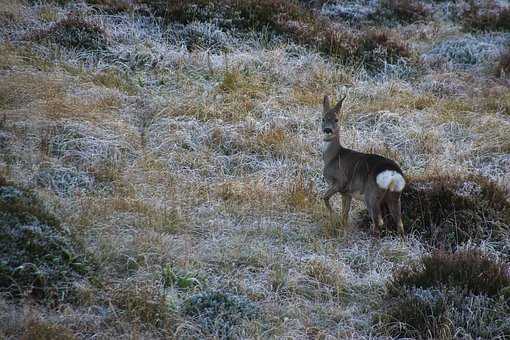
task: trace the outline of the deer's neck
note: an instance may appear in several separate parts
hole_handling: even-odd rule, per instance
[[[324,162],[327,163],[333,160],[339,156],[341,152],[344,148],[343,147],[340,143],[338,134],[337,136],[336,134],[333,139],[325,144],[327,145],[326,146],[323,154]]]

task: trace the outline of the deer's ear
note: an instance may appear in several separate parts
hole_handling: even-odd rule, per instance
[[[328,112],[330,109],[330,100],[328,95],[325,95],[323,101],[323,109],[324,113]]]
[[[335,107],[335,111],[338,113],[340,112],[343,102],[345,99],[347,95],[344,95],[338,102]]]

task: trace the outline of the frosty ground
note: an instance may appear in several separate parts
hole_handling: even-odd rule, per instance
[[[325,54],[321,43],[293,28],[303,23],[311,32],[314,21],[287,20],[284,34],[268,28],[250,29],[226,26],[222,19],[179,21],[159,15],[157,7],[129,1],[49,2],[0,1],[0,211],[3,224],[0,241],[30,243],[16,254],[8,246],[0,251],[0,336],[7,338],[229,338],[369,338],[392,337],[439,338],[465,337],[502,338],[510,336],[510,271],[508,267],[510,210],[509,198],[510,178],[510,35],[508,26],[479,29],[475,20],[486,12],[494,18],[508,9],[508,1],[490,2],[467,22],[460,18],[473,7],[464,2],[362,1],[295,2],[303,11],[325,19],[354,44],[368,26],[384,32],[392,45],[385,41],[362,56]],[[425,211],[409,208],[406,239],[390,229],[379,239],[371,235],[363,203],[356,203],[348,226],[339,226],[339,218],[330,219],[320,198],[326,187],[322,177],[322,136],[319,130],[322,95],[338,96],[347,93],[341,125],[341,143],[355,150],[378,153],[398,160],[410,182],[422,185],[414,198],[430,195],[429,207],[446,194],[452,205]],[[405,17],[406,3],[424,9],[423,17]],[[431,220],[441,224],[440,237],[425,234]],[[43,252],[32,262],[33,245],[44,245],[51,257]],[[427,262],[439,269],[428,279]],[[293,1],[261,1],[262,6]],[[169,8],[180,1],[168,1]]]

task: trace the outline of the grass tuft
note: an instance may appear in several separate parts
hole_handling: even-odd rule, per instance
[[[167,303],[165,295],[158,286],[147,283],[136,283],[125,285],[117,288],[113,293],[112,300],[113,305],[120,309],[123,314],[134,323],[139,323],[164,330],[169,328],[171,324],[173,313],[169,304]]]
[[[186,315],[197,319],[204,330],[211,335],[223,338],[229,338],[233,336],[233,328],[243,320],[247,320],[254,319],[259,313],[257,308],[251,301],[244,297],[235,295],[229,293],[216,291],[209,291],[195,294],[185,301],[181,307],[182,312]]]

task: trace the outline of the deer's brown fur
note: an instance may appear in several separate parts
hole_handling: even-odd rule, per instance
[[[324,135],[324,140],[327,144],[323,155],[324,165],[323,174],[329,186],[324,196],[324,201],[327,208],[331,212],[330,198],[336,193],[340,193],[342,197],[342,224],[347,224],[352,198],[363,200],[366,205],[373,222],[374,230],[377,234],[383,224],[382,213],[384,207],[386,206],[402,234],[404,231],[401,216],[401,209],[400,196],[405,184],[404,176],[398,164],[394,161],[378,155],[362,153],[343,147],[340,141],[338,122],[343,101],[346,97],[341,98],[335,107],[331,108],[329,97],[325,95],[323,106],[322,131]]]

